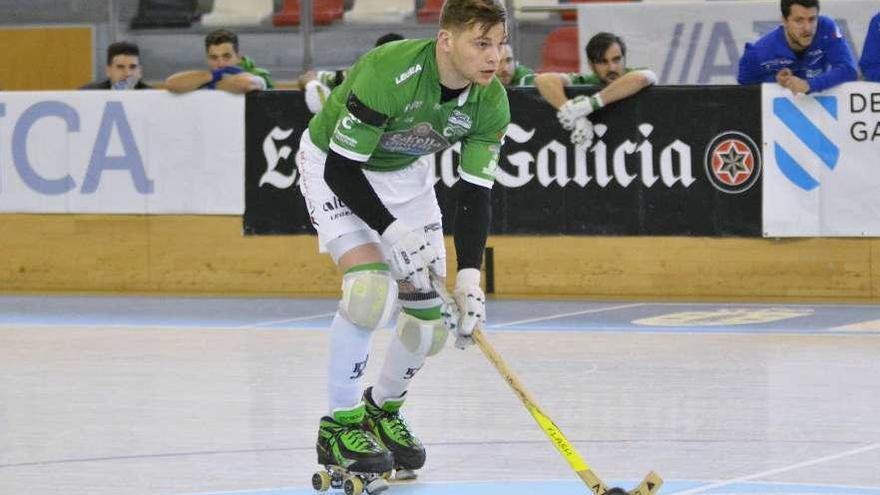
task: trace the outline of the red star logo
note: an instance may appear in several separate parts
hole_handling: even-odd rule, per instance
[[[739,140],[735,139],[728,139],[721,142],[713,151],[711,161],[711,165],[714,173],[718,180],[730,186],[736,186],[741,184],[747,180],[753,173],[755,161],[754,157],[746,144]]]

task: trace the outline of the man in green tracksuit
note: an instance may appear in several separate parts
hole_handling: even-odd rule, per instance
[[[165,83],[165,89],[175,93],[184,93],[199,89],[218,89],[237,94],[241,94],[259,90],[273,89],[274,85],[271,76],[267,70],[257,67],[253,61],[239,52],[239,40],[236,34],[228,30],[220,29],[208,34],[205,39],[206,60],[210,70],[189,70],[176,73],[168,77]]]
[[[497,0],[447,0],[443,7],[437,39],[404,40],[377,47],[361,57],[312,120],[302,138],[296,160],[301,176],[300,187],[318,234],[321,251],[329,253],[343,274],[341,303],[331,325],[327,415],[320,420],[317,448],[319,464],[341,466],[351,472],[383,473],[395,468],[407,478],[425,464],[425,449],[399,413],[411,381],[428,357],[441,351],[451,330],[461,348],[472,342],[470,334],[485,317],[485,297],[480,287],[482,257],[490,221],[490,197],[502,142],[510,117],[506,92],[495,76],[506,37],[505,9]],[[454,220],[457,272],[452,302],[444,305],[431,280],[445,281],[446,261],[440,210],[434,191],[434,171],[428,157],[460,141],[459,180],[454,189],[458,204]],[[372,333],[386,325],[400,305],[396,328],[376,384],[362,392],[361,380],[368,360]]]
[[[620,37],[612,33],[601,32],[591,37],[585,48],[586,54],[592,74],[562,73],[542,73],[536,77],[534,83],[539,92],[548,103],[558,110],[557,118],[564,129],[571,131],[570,138],[573,144],[587,148],[591,145],[593,136],[592,122],[587,118],[591,113],[615,102],[632,96],[657,82],[657,77],[652,71],[645,69],[631,69],[626,66],[626,45]],[[571,99],[567,97],[564,88],[573,85],[590,85],[600,87],[599,91],[589,97],[581,95]]]

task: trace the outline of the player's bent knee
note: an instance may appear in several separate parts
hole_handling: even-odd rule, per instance
[[[427,356],[432,356],[440,352],[443,348],[446,342],[449,333],[447,329],[443,324],[441,319],[427,320],[422,320],[403,312],[398,316],[397,329],[400,340],[406,349],[415,354]]]
[[[398,294],[397,284],[388,271],[372,268],[368,265],[355,266],[344,274],[342,285],[342,299],[340,303],[340,309],[344,317],[354,324],[371,330],[375,330],[386,325],[390,319],[395,306]]]

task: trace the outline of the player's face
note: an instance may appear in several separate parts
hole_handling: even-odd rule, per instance
[[[466,29],[451,33],[451,54],[450,58],[455,69],[460,77],[470,82],[485,86],[490,84],[500,64],[502,49],[506,40],[505,24],[499,23],[486,30],[483,25],[473,25]]]
[[[818,16],[818,8],[815,7],[807,8],[797,4],[793,4],[789,12],[789,16],[783,19],[783,24],[789,46],[795,51],[802,51],[809,47],[815,36],[817,30]]]
[[[130,55],[120,54],[113,57],[110,64],[106,68],[106,76],[110,79],[111,84],[115,84],[132,76],[137,82],[142,76],[141,67],[139,61],[139,57],[135,55]]]
[[[207,50],[207,61],[211,71],[222,68],[237,65],[240,61],[240,55],[236,52],[232,43],[227,42],[209,46]]]
[[[618,43],[612,43],[605,52],[600,60],[594,62],[590,61],[590,66],[594,74],[607,85],[622,76],[625,70],[625,59],[621,47]]]
[[[511,46],[505,43],[502,47],[500,64],[496,74],[500,81],[506,86],[511,84],[516,67],[515,61],[513,55]]]

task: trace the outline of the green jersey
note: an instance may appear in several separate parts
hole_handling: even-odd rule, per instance
[[[252,59],[245,56],[242,56],[238,65],[241,68],[246,72],[261,78],[265,81],[267,89],[273,89],[274,85],[270,74],[267,70],[257,67],[256,66]]]
[[[437,153],[460,141],[461,145],[459,174],[469,182],[490,188],[494,182],[501,142],[511,117],[505,89],[495,77],[487,87],[472,84],[456,98],[441,103],[441,89],[435,51],[435,40],[403,40],[382,45],[363,55],[349,71],[343,83],[333,90],[322,110],[310,121],[309,128],[310,138],[316,146],[325,152],[331,149],[342,156],[362,163],[365,169],[379,171],[394,171],[408,166],[421,156]]]
[[[570,73],[564,74],[568,79],[570,85],[580,85],[603,86],[607,85],[595,74],[593,73],[588,74]],[[641,69],[634,69],[626,68],[623,73],[628,73]]]
[[[534,71],[530,68],[520,64],[518,64],[513,74],[510,86],[534,86],[534,80],[535,76]]]

